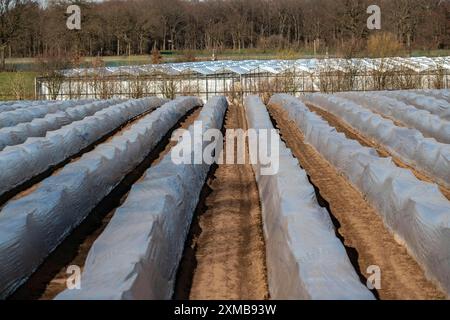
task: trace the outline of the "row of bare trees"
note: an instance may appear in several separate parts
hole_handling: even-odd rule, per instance
[[[4,56],[23,57],[32,57],[45,54],[49,51],[70,52],[88,56],[147,54],[155,47],[161,50],[211,50],[257,48],[264,49],[311,49],[314,43],[321,51],[338,52],[350,44],[352,50],[357,51],[365,47],[367,39],[371,32],[366,26],[368,16],[366,8],[375,2],[381,7],[382,21],[382,31],[392,33],[408,49],[427,49],[446,48],[450,47],[450,1],[446,0],[253,0],[113,0],[89,3],[85,0],[69,1],[80,5],[82,17],[81,30],[67,30],[66,25],[68,1],[49,0],[45,7],[32,0],[0,0],[0,61]]]

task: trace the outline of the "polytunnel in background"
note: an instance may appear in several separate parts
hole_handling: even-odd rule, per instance
[[[244,96],[269,88],[271,92],[289,92],[294,94],[316,91],[380,90],[374,71],[387,72],[385,77],[386,89],[403,89],[408,83],[413,82],[420,88],[434,88],[437,79],[447,89],[450,85],[450,57],[425,57],[407,58],[395,57],[383,59],[356,58],[347,60],[338,58],[320,59],[274,60],[209,61],[112,67],[71,69],[63,71],[64,80],[58,93],[52,93],[49,89],[49,79],[42,77],[36,79],[36,97],[43,99],[59,99],[109,97],[135,98],[140,96],[153,95],[169,98],[180,95],[196,95],[204,99],[217,95]],[[351,82],[345,79],[351,74]]]

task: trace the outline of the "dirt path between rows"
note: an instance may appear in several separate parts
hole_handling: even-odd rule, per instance
[[[258,191],[251,165],[247,164],[243,165],[221,164],[214,169],[207,182],[207,191],[200,203],[192,224],[189,237],[179,269],[174,297],[176,299],[268,299],[268,293],[265,263],[265,248],[262,230],[262,219]],[[246,128],[246,122],[242,106],[230,105],[226,115],[225,128]]]
[[[306,103],[306,106],[312,111],[316,113],[326,120],[331,126],[335,127],[338,132],[344,133],[347,138],[357,140],[361,145],[370,147],[376,150],[380,157],[391,157],[395,165],[401,168],[410,170],[419,180],[436,184],[444,196],[450,201],[450,189],[437,182],[425,173],[406,163],[391,153],[381,145],[368,137],[364,135],[354,128],[350,126],[340,119],[331,113],[313,104]]]
[[[426,279],[422,270],[412,257],[408,255],[406,249],[395,241],[393,236],[386,229],[380,216],[364,199],[361,193],[356,189],[328,162],[309,144],[305,143],[303,135],[294,122],[290,121],[286,112],[278,106],[269,106],[269,111],[280,130],[280,134],[307,173],[322,198],[328,203],[332,217],[337,230],[337,235],[343,242],[353,264],[360,275],[369,276],[366,272],[367,268],[372,265],[378,265],[381,270],[381,288],[376,293],[380,299],[436,299],[445,298],[445,295]]]
[[[27,283],[16,291],[11,298],[14,299],[36,299],[47,300],[52,299],[58,294],[66,289],[66,280],[70,275],[66,273],[67,267],[71,265],[77,265],[83,270],[86,259],[90,249],[95,241],[103,231],[113,216],[116,210],[126,199],[133,184],[141,179],[144,172],[150,167],[155,165],[169,152],[171,148],[176,142],[170,141],[171,133],[176,129],[181,128],[185,129],[196,120],[202,108],[197,108],[187,113],[162,139],[141,164],[126,176],[119,186],[114,189],[90,214],[73,232],[49,257],[46,261],[30,279]],[[120,135],[131,126],[126,126],[116,134]]]

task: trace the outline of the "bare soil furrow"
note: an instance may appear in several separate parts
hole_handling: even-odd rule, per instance
[[[268,299],[268,293],[265,263],[265,248],[262,230],[262,218],[258,190],[252,168],[250,164],[235,165],[231,164],[220,164],[211,171],[200,202],[194,218],[182,261],[180,265],[174,299]],[[243,106],[230,105],[226,115],[225,128],[246,128],[246,123]]]
[[[413,258],[408,254],[406,249],[394,240],[394,236],[387,230],[380,216],[372,206],[366,201],[361,193],[350,184],[348,180],[320,155],[314,147],[304,141],[304,136],[295,123],[290,120],[286,112],[280,106],[269,106],[270,114],[276,122],[282,137],[309,176],[311,182],[317,189],[323,199],[328,203],[336,228],[337,235],[352,254],[351,259],[353,263],[357,263],[356,269],[362,274],[368,276],[367,270],[369,266],[376,265],[380,267],[381,273],[381,288],[376,291],[376,295],[381,299],[433,299],[445,297],[425,276],[423,271]],[[339,123],[330,122],[330,125],[340,126]],[[348,131],[348,138],[352,137],[354,133]]]

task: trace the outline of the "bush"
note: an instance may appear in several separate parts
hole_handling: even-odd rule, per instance
[[[154,47],[151,52],[151,63],[154,64],[160,64],[162,61],[162,57],[159,50],[155,47]]]
[[[62,85],[64,81],[64,76],[61,71],[70,68],[71,66],[70,58],[66,55],[60,53],[56,51],[50,51],[43,55],[39,56],[37,60],[40,72],[42,76],[46,77],[50,98],[54,100],[56,99],[58,95]]]
[[[368,39],[367,44],[367,52],[368,56],[376,58],[377,57],[383,58],[388,57],[394,56],[401,55],[402,51],[403,51],[403,47],[402,43],[397,40],[395,36],[391,33],[385,32],[376,33],[371,35]]]
[[[185,50],[187,51],[182,51],[180,55],[176,58],[175,62],[193,62],[197,61],[197,57],[195,56],[194,52],[190,50]]]

